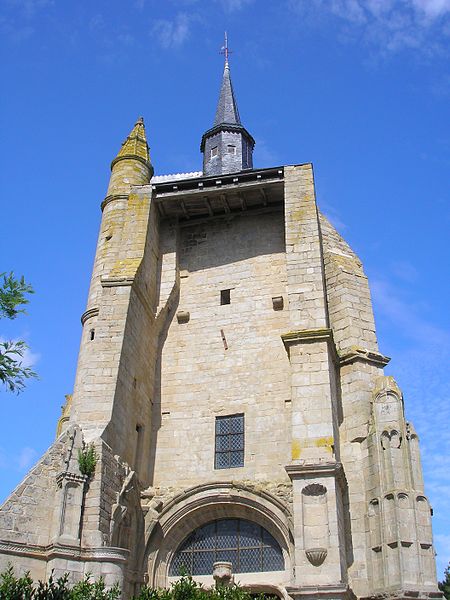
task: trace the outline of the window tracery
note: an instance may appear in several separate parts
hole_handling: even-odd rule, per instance
[[[284,570],[284,561],[281,548],[278,543],[266,529],[256,523],[241,519],[222,519],[205,524],[192,532],[178,548],[170,565],[169,575],[178,576],[184,571],[192,575],[212,575],[214,562],[221,561],[228,561],[232,563],[233,573],[260,572]]]

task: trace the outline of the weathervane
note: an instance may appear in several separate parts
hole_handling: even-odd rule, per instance
[[[225,57],[225,66],[228,66],[228,62],[229,54],[233,53],[231,52],[233,51],[229,50],[228,45],[227,33],[225,30],[225,41],[224,45],[221,49],[220,54],[223,54]]]

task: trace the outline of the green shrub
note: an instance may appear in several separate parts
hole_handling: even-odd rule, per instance
[[[21,577],[15,577],[12,565],[0,576],[0,600],[117,600],[120,596],[120,590],[117,584],[110,589],[106,589],[105,584],[101,577],[98,581],[91,581],[91,576],[87,575],[84,579],[69,588],[67,574],[55,580],[51,574],[48,582],[39,581],[35,585],[28,573]],[[168,589],[157,589],[146,586],[142,587],[139,594],[132,600],[254,600],[251,594],[238,585],[227,587],[222,586],[214,589],[206,589],[194,581],[191,576],[184,575]],[[259,599],[265,600],[262,594]]]
[[[14,575],[13,567],[10,565],[7,570],[0,575],[0,600],[32,600],[34,592],[32,580],[27,573],[23,577],[17,578]]]
[[[117,600],[120,596],[120,591],[117,585],[110,589],[106,590],[103,578],[92,583],[88,574],[84,580],[79,582],[70,588],[68,584],[68,576],[67,574],[55,580],[51,574],[47,582],[38,581],[35,586],[28,572],[23,577],[15,577],[13,567],[10,566],[4,573],[0,574],[0,600]]]
[[[142,587],[139,595],[135,596],[132,600],[254,600],[254,596],[248,591],[235,584],[228,587],[222,586],[211,589],[204,589],[201,584],[194,581],[190,575],[184,575],[171,585],[170,589],[156,589],[146,586]],[[260,600],[271,598],[261,594]]]
[[[97,461],[97,455],[93,444],[90,444],[82,449],[78,450],[78,461],[79,467],[81,474],[90,477],[94,474],[95,469]]]

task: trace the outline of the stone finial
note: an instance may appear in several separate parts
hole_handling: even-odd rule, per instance
[[[66,400],[64,405],[61,408],[62,412],[57,424],[56,439],[60,436],[62,432],[66,430],[67,428],[70,417],[70,413],[72,404],[72,394],[68,394],[64,396]]]
[[[230,586],[233,582],[232,563],[230,562],[220,561],[222,562],[215,562],[213,565],[213,577],[215,581],[217,587],[223,586],[226,587]]]

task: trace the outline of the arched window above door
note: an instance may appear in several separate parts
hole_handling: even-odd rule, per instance
[[[175,553],[170,566],[169,576],[177,576],[184,572],[193,575],[212,575],[214,562],[221,561],[227,561],[232,563],[232,572],[237,573],[260,572],[284,570],[284,562],[283,555],[280,545],[266,529],[251,521],[240,519],[221,519],[206,524],[195,530],[184,540]]]

